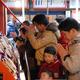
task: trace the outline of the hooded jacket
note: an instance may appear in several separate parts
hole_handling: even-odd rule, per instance
[[[9,21],[7,25],[7,36],[8,38],[12,38],[11,34],[9,33],[12,32],[16,32],[17,36],[19,33],[17,29],[17,24],[12,22],[13,21]]]

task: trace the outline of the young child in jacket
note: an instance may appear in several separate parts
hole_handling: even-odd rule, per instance
[[[63,79],[64,78],[63,74],[64,76],[63,67],[61,63],[57,58],[56,49],[54,47],[50,46],[48,47],[46,47],[44,51],[44,62],[41,66],[39,73],[39,78],[41,74],[45,69],[50,71],[51,72],[52,72],[53,79],[58,80],[59,79]]]
[[[42,73],[41,71],[40,80],[53,80],[52,73],[52,72],[48,70],[44,70]]]

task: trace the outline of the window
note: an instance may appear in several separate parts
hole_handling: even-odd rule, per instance
[[[42,0],[36,0],[35,4],[36,2],[36,5],[42,5]]]
[[[49,8],[58,7],[65,7],[64,0],[34,0],[35,2],[34,7],[41,8],[46,8],[48,5]]]

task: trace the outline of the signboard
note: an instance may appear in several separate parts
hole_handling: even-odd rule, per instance
[[[66,18],[69,17],[71,17],[71,12],[72,11],[68,10],[66,12]]]
[[[34,0],[34,8],[46,8],[48,6],[50,8],[65,8],[66,7],[65,2],[65,0]],[[41,4],[40,5],[40,3],[41,3]]]

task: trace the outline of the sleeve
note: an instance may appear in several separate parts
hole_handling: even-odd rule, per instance
[[[34,49],[38,49],[46,45],[47,44],[48,44],[52,41],[54,41],[54,43],[57,43],[57,40],[55,36],[52,32],[47,32],[43,35],[46,35],[42,37],[37,39],[34,35],[35,34],[30,34],[29,36],[29,40]]]
[[[70,55],[70,57],[67,57],[65,60],[65,62],[63,58],[62,60],[63,64],[68,71],[73,74],[79,72],[80,70],[80,42],[79,45],[75,45],[73,46],[69,49]]]
[[[17,28],[15,26],[15,31],[18,37],[19,33],[19,32]]]

